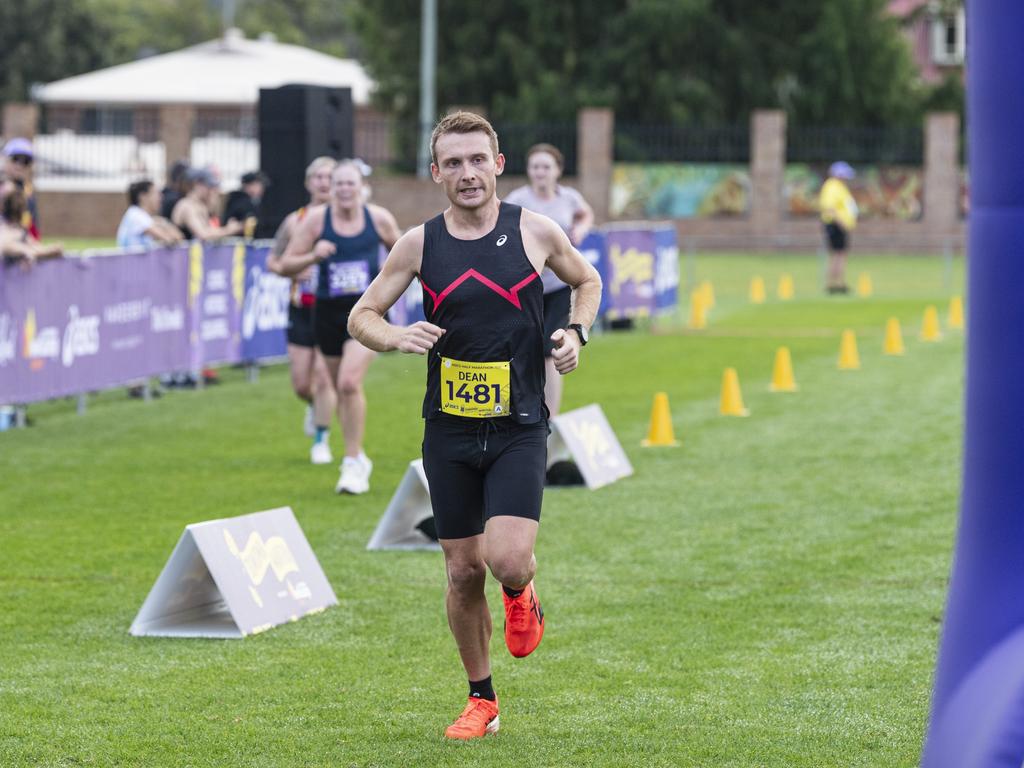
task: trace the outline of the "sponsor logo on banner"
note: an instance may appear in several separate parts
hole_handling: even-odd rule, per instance
[[[262,332],[286,329],[288,324],[288,309],[290,298],[290,280],[273,273],[264,271],[258,267],[253,267],[250,271],[249,289],[245,294],[242,319],[242,334],[245,339],[251,339],[257,331]]]
[[[183,307],[179,305],[173,306],[153,306],[150,311],[151,330],[155,333],[160,333],[180,331],[184,329],[185,325],[185,315]]]
[[[60,355],[60,333],[56,327],[49,327],[37,329],[35,312],[31,308],[27,314],[23,332],[23,357],[29,360],[32,371],[42,369],[46,359],[57,359]]]
[[[623,252],[619,245],[615,244],[610,247],[609,255],[613,269],[610,290],[613,295],[619,294],[625,284],[633,282],[637,296],[648,297],[653,296],[654,257],[652,253],[640,251],[632,246]]]
[[[150,311],[151,302],[149,298],[122,302],[104,307],[103,312],[103,322],[108,325],[130,324],[140,322],[146,318]]]
[[[677,288],[680,281],[678,250],[677,246],[659,246],[657,250],[655,281],[655,292],[659,294]]]
[[[69,320],[64,332],[63,341],[62,362],[65,367],[70,367],[74,362],[76,358],[90,356],[98,354],[100,350],[100,337],[99,328],[101,319],[99,315],[79,316],[79,310],[77,305],[71,305],[68,310]]]
[[[8,313],[0,314],[0,367],[4,366],[15,359],[16,355],[16,347],[17,335],[15,326],[12,318]]]

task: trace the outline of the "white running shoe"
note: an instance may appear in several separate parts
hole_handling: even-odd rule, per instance
[[[314,411],[312,405],[308,405],[305,414],[303,426],[305,435],[311,438],[316,436],[316,429]]]
[[[312,464],[317,465],[323,465],[333,463],[333,455],[329,443],[325,440],[312,444],[310,455]]]
[[[357,458],[363,464],[365,472],[365,476],[367,483],[367,489],[368,487],[368,483],[373,467],[373,463],[365,453],[366,452],[361,452]]]
[[[366,493],[369,489],[369,473],[366,464],[359,458],[346,456],[342,461],[340,477],[335,489],[337,494],[346,493],[356,495]]]

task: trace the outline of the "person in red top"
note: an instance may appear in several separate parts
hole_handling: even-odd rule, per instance
[[[325,361],[316,348],[313,326],[313,314],[318,273],[318,267],[314,264],[293,277],[287,332],[287,346],[293,390],[297,396],[308,404],[305,422],[305,432],[314,439],[311,451],[311,461],[315,464],[330,464],[333,460],[329,439],[329,428],[336,405],[335,393]],[[312,161],[306,170],[305,184],[310,196],[308,204],[287,216],[277,230],[273,247],[267,258],[267,267],[271,271],[282,275],[281,261],[295,230],[306,217],[311,208],[325,204],[330,201],[332,173],[338,162],[331,157],[318,157]]]

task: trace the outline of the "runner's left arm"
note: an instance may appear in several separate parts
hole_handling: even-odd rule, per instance
[[[382,242],[389,251],[394,247],[401,236],[402,232],[393,214],[387,209],[380,206],[371,204],[368,207],[375,227]]]
[[[524,210],[522,221],[529,253],[534,247],[539,253],[546,254],[546,264],[556,276],[572,288],[571,299],[570,324],[578,323],[588,330],[593,325],[600,305],[602,283],[599,273],[573,245],[559,226],[545,217]],[[577,368],[581,343],[575,332],[560,329],[555,331],[551,338],[555,343],[552,357],[556,370],[563,375]]]

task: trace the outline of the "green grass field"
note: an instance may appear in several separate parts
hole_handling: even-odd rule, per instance
[[[818,266],[813,257],[706,257],[696,259],[696,277],[713,279],[718,301],[707,332],[687,334],[679,317],[636,332],[598,335],[565,387],[567,408],[599,401],[635,467],[635,476],[595,492],[565,488],[547,493],[538,547],[538,587],[549,621],[544,643],[528,660],[512,660],[497,637],[491,655],[503,714],[500,734],[474,743],[446,743],[440,733],[464,704],[465,682],[443,613],[444,574],[439,553],[367,553],[364,545],[421,439],[422,358],[384,355],[369,373],[368,452],[375,461],[372,492],[359,498],[334,496],[335,469],[309,465],[300,404],[291,396],[285,368],[266,368],[255,385],[228,369],[223,385],[200,392],[172,392],[152,403],[129,401],[121,390],[94,396],[84,417],[66,400],[31,407],[32,428],[0,434],[0,538],[5,565],[0,576],[0,765],[17,766],[654,766],[886,767],[916,765],[924,731],[955,526],[962,422],[963,334],[949,331],[941,344],[923,344],[916,336],[924,306],[936,302],[944,319],[950,283],[938,258],[855,258],[851,272],[870,271],[876,296],[824,299],[815,289]],[[339,598],[338,608],[244,640],[134,639],[127,629],[187,523],[291,505]],[[668,392],[679,449],[641,449],[654,392]],[[724,367],[737,367],[750,419],[725,418],[716,413]],[[781,343],[790,346],[800,393],[775,395],[767,390],[774,352]],[[839,332],[857,330],[862,369],[837,371]],[[882,356],[883,322],[892,314],[903,322],[906,357]],[[756,273],[767,279],[770,298],[762,307],[746,303],[747,282]],[[794,274],[797,296],[785,304],[772,298],[781,272]],[[500,634],[498,586],[488,588]],[[957,263],[951,289],[963,290]]]

